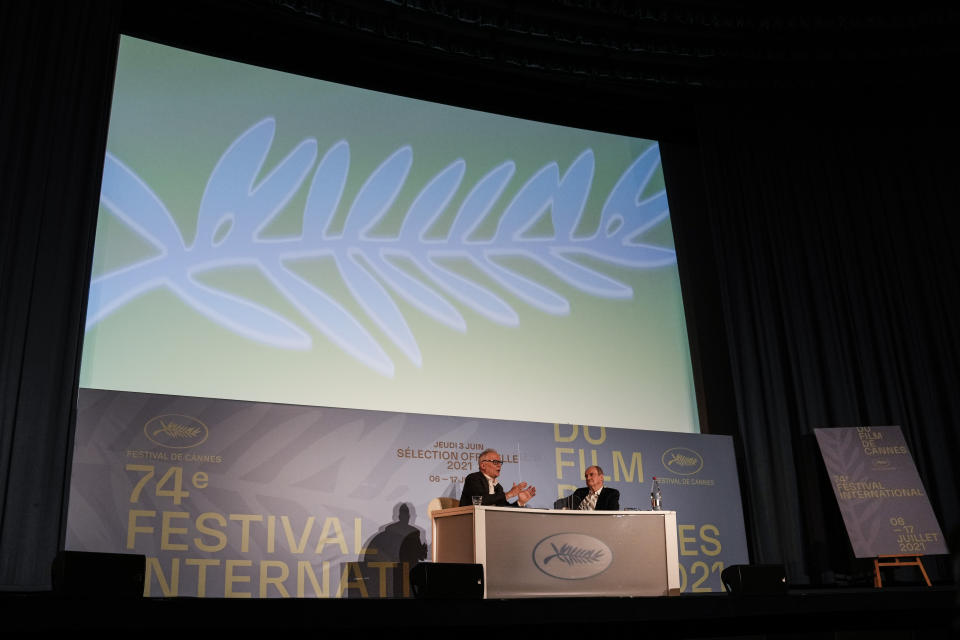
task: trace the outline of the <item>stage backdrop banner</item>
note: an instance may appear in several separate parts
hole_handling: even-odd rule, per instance
[[[505,462],[500,479],[506,488],[522,480],[538,488],[531,507],[546,508],[582,485],[585,468],[596,463],[604,469],[606,485],[621,491],[621,508],[649,509],[651,477],[661,481],[664,509],[677,510],[682,592],[722,591],[719,575],[724,566],[749,562],[731,438],[721,436],[331,408],[101,390],[80,388],[66,543],[67,550],[144,554],[147,558],[146,597],[410,597],[409,569],[429,555],[429,510],[457,504],[464,477],[477,469],[477,455],[487,447],[497,448]]]
[[[814,429],[854,553],[859,558],[905,554],[948,554],[941,530],[899,426]]]

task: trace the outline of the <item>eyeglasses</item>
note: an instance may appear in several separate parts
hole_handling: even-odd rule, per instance
[[[485,462],[496,465],[497,466],[502,466],[503,462],[502,460],[482,460],[479,462]]]

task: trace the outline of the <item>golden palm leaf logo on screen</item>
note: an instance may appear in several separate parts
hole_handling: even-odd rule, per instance
[[[622,300],[633,297],[633,287],[618,279],[617,271],[659,268],[677,263],[675,251],[649,235],[670,217],[665,189],[659,186],[660,158],[658,145],[651,144],[623,170],[591,228],[581,229],[593,185],[596,161],[592,149],[585,149],[561,172],[560,161],[551,159],[514,191],[515,162],[508,158],[468,185],[466,161],[458,157],[422,186],[407,185],[415,154],[410,144],[394,150],[367,178],[352,200],[346,188],[352,152],[347,140],[338,141],[321,156],[316,138],[303,139],[274,167],[267,166],[277,123],[269,116],[238,135],[213,168],[197,212],[195,237],[187,238],[162,199],[135,170],[108,151],[105,164],[100,204],[154,248],[152,254],[91,279],[87,329],[150,290],[165,288],[212,321],[243,337],[277,349],[310,350],[316,331],[365,366],[389,378],[396,366],[381,342],[391,341],[417,368],[423,365],[423,355],[409,322],[409,314],[423,314],[458,333],[467,333],[466,309],[504,328],[519,326],[522,316],[513,299],[547,315],[569,316],[572,304],[561,284],[599,299]],[[203,279],[205,275],[240,267],[257,269],[287,306],[280,308],[241,293],[223,290]],[[301,232],[283,237],[266,237],[263,229],[299,196],[304,197]],[[357,307],[331,294],[330,283],[309,277],[303,266],[332,263]],[[405,213],[397,203],[400,193],[418,189]],[[376,229],[383,220],[395,221],[399,228],[385,235]],[[448,227],[444,213],[460,204]],[[379,329],[371,332],[363,314]],[[347,211],[341,228],[338,222],[341,210]]]

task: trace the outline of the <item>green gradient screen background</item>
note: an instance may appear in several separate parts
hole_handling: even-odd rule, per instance
[[[516,255],[498,262],[570,301],[568,314],[550,314],[526,303],[468,261],[454,256],[440,260],[446,268],[486,288],[514,308],[519,319],[515,326],[500,325],[433,287],[462,314],[466,330],[458,331],[431,318],[387,287],[421,352],[421,364],[415,364],[385,334],[351,292],[332,257],[288,259],[285,266],[338,303],[365,328],[394,364],[393,376],[384,375],[359,362],[310,323],[254,262],[202,269],[194,275],[200,284],[254,303],[288,320],[310,336],[309,348],[277,348],[232,331],[199,312],[167,286],[150,286],[87,326],[82,360],[81,387],[325,406],[689,432],[698,432],[691,364],[676,263],[647,268],[629,267],[582,255],[574,260],[632,288],[632,297],[612,299],[586,293],[535,262]],[[263,177],[306,138],[316,139],[318,160],[341,139],[349,143],[349,169],[343,195],[327,230],[343,230],[354,198],[377,167],[399,148],[409,144],[414,155],[409,172],[390,209],[370,232],[385,239],[396,235],[411,204],[431,179],[459,158],[466,162],[462,183],[425,236],[442,247],[466,194],[493,168],[511,159],[517,167],[512,177],[473,237],[492,238],[500,216],[522,186],[544,166],[556,162],[562,177],[584,150],[592,149],[596,168],[576,234],[588,237],[597,230],[605,201],[623,172],[655,142],[533,122],[408,99],[237,63],[124,37],[120,47],[107,151],[138,177],[163,204],[189,248],[197,232],[199,207],[210,176],[221,156],[240,135],[268,116],[276,122],[275,136],[259,176]],[[96,278],[160,256],[164,251],[100,203],[92,278]],[[262,241],[296,238],[301,232],[312,170],[291,198],[259,233]],[[669,216],[642,234],[642,243],[673,249]],[[430,287],[432,283],[411,264],[399,259],[395,265]],[[660,165],[644,189],[646,193],[664,190]],[[553,233],[548,214],[534,224],[533,233]]]

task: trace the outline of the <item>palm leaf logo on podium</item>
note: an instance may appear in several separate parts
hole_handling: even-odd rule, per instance
[[[602,549],[593,550],[576,547],[569,544],[563,544],[558,548],[555,544],[550,543],[555,553],[544,558],[543,563],[545,565],[555,558],[569,565],[578,564],[593,563],[602,559],[603,553]]]

